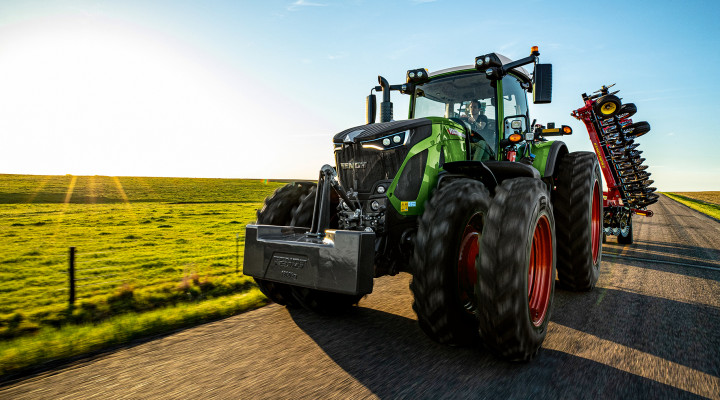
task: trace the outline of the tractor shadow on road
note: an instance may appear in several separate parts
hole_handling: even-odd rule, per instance
[[[606,250],[619,253],[627,246],[629,247],[630,252],[643,253],[648,251],[665,255],[676,256],[681,258],[696,258],[709,264],[716,263],[720,258],[720,249],[709,247],[692,246],[679,243],[662,242],[645,240],[635,240],[633,245],[623,245],[613,241],[609,241],[603,244],[603,250]]]
[[[380,398],[528,398],[532,397],[587,398],[603,397],[614,398],[642,397],[655,398],[695,398],[690,393],[599,363],[559,351],[541,349],[537,358],[528,363],[512,363],[501,361],[482,348],[455,348],[434,343],[421,332],[415,320],[403,316],[368,308],[361,307],[345,317],[328,318],[300,309],[288,310],[292,319],[335,363]]]
[[[597,287],[591,292],[579,293],[556,289],[551,321],[561,325],[611,341],[720,378],[720,309],[702,304],[693,304],[640,294],[629,291]]]
[[[610,242],[603,244],[603,254],[609,256],[603,260],[615,263],[624,262],[622,257],[631,257],[647,259],[647,262],[628,259],[628,263],[640,268],[662,270],[705,279],[720,281],[720,250],[716,249],[670,243],[644,241],[638,242],[636,246],[629,246]],[[671,263],[686,264],[688,265],[675,265]],[[709,268],[718,269],[715,272]],[[699,266],[700,268],[692,267]]]

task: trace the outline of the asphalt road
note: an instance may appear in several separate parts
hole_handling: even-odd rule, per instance
[[[548,335],[537,358],[526,364],[506,363],[495,358],[482,348],[452,348],[433,343],[419,330],[411,306],[412,299],[408,288],[409,274],[375,280],[375,292],[364,299],[354,314],[338,318],[322,317],[303,310],[291,310],[275,305],[136,345],[37,376],[0,388],[0,399],[126,399],[159,398],[173,399],[346,398],[646,398],[650,399],[710,397],[720,399],[720,223],[663,197],[652,207],[654,218],[635,218],[636,245],[619,246],[612,237],[605,245],[601,275],[596,289],[585,294],[557,290]]]

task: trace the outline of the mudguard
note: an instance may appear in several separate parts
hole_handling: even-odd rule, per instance
[[[331,292],[355,295],[368,294],[372,292],[374,272],[375,236],[374,232],[338,230],[327,230],[324,238],[309,233],[309,228],[262,225],[251,225],[246,226],[246,232],[243,271],[245,275],[270,281]]]
[[[562,156],[568,153],[568,149],[565,143],[561,141],[551,141],[547,142],[542,142],[533,146],[532,150],[536,157],[533,165],[540,173],[542,177],[550,177],[556,174],[555,167]]]

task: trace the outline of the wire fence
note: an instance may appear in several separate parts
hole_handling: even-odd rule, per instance
[[[107,261],[107,258],[98,256],[104,255],[111,256],[118,253],[113,251],[103,251],[80,254],[75,246],[70,246],[68,253],[68,269],[64,273],[67,277],[67,286],[53,291],[56,292],[67,292],[67,303],[72,308],[82,295],[88,296],[89,291],[81,289],[106,286],[113,287],[132,283],[136,284],[138,280],[143,278],[143,274],[134,269],[132,274],[122,270],[121,265],[114,265],[99,267],[95,266],[95,262],[100,259]],[[240,273],[240,243],[241,237],[239,233],[235,237],[234,251],[230,251],[219,254],[208,254],[192,257],[192,264],[199,261],[211,259],[225,259],[234,257],[234,267],[226,268],[213,268],[211,273],[214,277]],[[152,279],[151,284],[145,286],[157,286],[185,279],[190,275],[199,273],[185,267],[181,275],[169,274],[168,279]]]

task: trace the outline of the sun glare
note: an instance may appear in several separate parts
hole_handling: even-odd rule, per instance
[[[72,176],[69,184],[68,187],[64,201],[64,204],[69,204],[77,181],[77,176]]]
[[[31,158],[38,172],[63,173],[100,173],[111,174],[113,166],[146,163],[151,154],[181,153],[190,132],[206,129],[217,131],[232,124],[235,118],[224,109],[226,103],[237,103],[238,99],[228,100],[229,94],[215,82],[211,72],[200,63],[194,61],[195,55],[168,39],[119,24],[69,19],[13,27],[0,30],[0,111],[0,128],[4,141],[4,151],[24,154]],[[149,159],[154,164],[164,164],[155,159]]]
[[[319,165],[332,160],[328,142],[335,128],[316,116],[309,114],[304,106],[268,88],[248,75],[174,39],[151,30],[114,21],[89,18],[57,18],[38,22],[0,27],[0,129],[4,142],[0,152],[0,172],[42,174],[168,176],[247,177],[267,178],[314,176]],[[301,146],[307,166],[289,166]],[[300,120],[314,121],[298,129]]]

